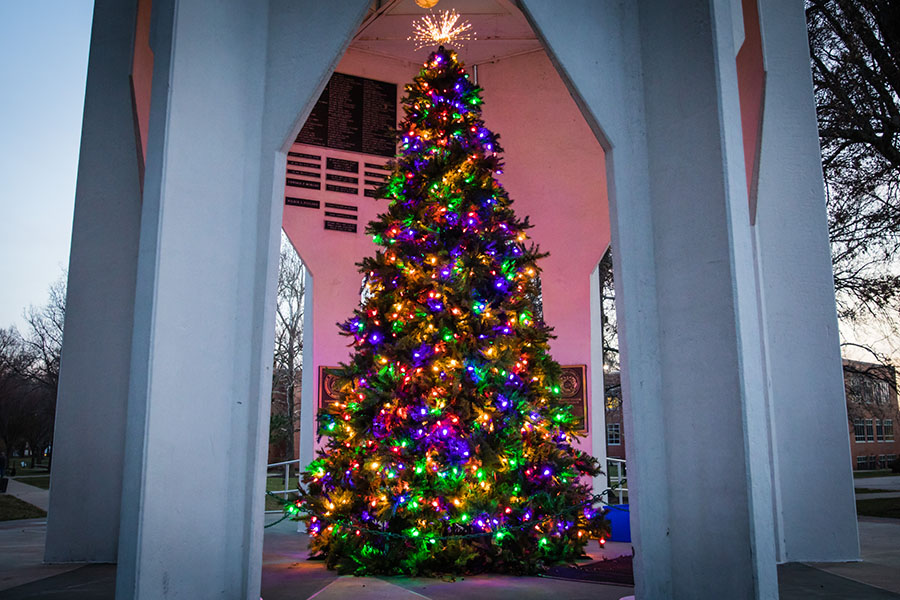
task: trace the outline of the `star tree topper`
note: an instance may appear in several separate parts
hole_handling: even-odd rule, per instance
[[[434,45],[448,45],[452,44],[458,47],[462,47],[462,41],[476,40],[475,31],[469,32],[472,26],[468,21],[459,22],[460,15],[454,10],[439,11],[437,15],[433,13],[413,21],[414,34],[406,39],[417,42],[415,50]]]

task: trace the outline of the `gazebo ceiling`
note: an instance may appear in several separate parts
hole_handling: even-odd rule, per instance
[[[442,0],[430,11],[417,5],[414,0],[387,0],[374,3],[366,19],[351,44],[351,48],[402,59],[416,64],[422,62],[428,55],[429,47],[416,51],[414,42],[407,39],[413,33],[412,22],[432,12],[454,9],[461,15],[460,19],[471,23],[476,40],[465,42],[458,54],[467,65],[482,64],[525,53],[542,50],[542,45],[521,11],[509,0]]]

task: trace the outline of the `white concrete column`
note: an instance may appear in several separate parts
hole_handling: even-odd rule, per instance
[[[203,3],[154,1],[154,73],[136,294],[117,591],[118,599],[197,598],[259,598],[265,465],[268,436],[274,316],[285,150],[314,102],[335,61],[364,14],[367,2],[355,0],[336,15],[330,2],[272,0],[268,3],[225,0],[211,10]]]
[[[860,558],[847,419],[821,167],[803,2],[776,0],[759,1],[766,73],[765,98],[755,235],[774,446],[773,474],[776,489],[778,534],[779,561],[846,561]]]
[[[67,309],[53,447],[53,471],[45,557],[48,562],[115,562],[118,538],[127,399],[138,236],[141,207],[138,158],[129,76],[131,68],[136,2],[96,0],[94,10],[68,278]]]
[[[692,1],[679,5],[653,0],[609,6],[604,3],[522,0],[606,147],[611,163],[612,237],[616,267],[633,534],[637,553],[636,586],[637,598],[777,598],[769,464],[758,318],[742,147],[730,1]]]

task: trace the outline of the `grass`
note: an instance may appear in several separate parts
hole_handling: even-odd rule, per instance
[[[47,513],[41,509],[8,494],[2,494],[0,497],[0,521],[4,521],[45,517]]]
[[[878,517],[900,519],[900,498],[879,498],[873,499],[857,500],[857,515],[862,516]]]
[[[885,470],[865,471],[854,471],[852,476],[856,479],[891,476],[898,475],[897,473],[893,473],[890,469],[883,469]]]
[[[50,489],[50,478],[49,474],[44,476],[36,476],[26,477],[22,478],[16,477],[16,481],[43,489]]]
[[[283,476],[279,477],[268,477],[266,480],[266,487],[267,491],[276,491],[284,489],[284,481]],[[266,496],[266,510],[281,510],[282,505],[278,500],[268,495]],[[295,476],[290,478],[289,483],[289,489],[296,489],[298,484],[298,478]]]
[[[47,475],[49,472],[46,464],[36,463],[35,468],[34,469],[30,468],[31,461],[31,457],[10,457],[8,463],[7,468],[5,472],[5,476],[11,476],[11,468],[15,467],[16,470],[15,477],[31,475]],[[25,462],[26,466],[22,468],[21,463]]]

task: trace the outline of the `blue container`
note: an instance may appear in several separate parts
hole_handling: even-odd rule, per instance
[[[631,543],[630,526],[630,516],[628,504],[609,505],[609,512],[605,515],[611,526],[611,532],[610,541],[623,542]]]

